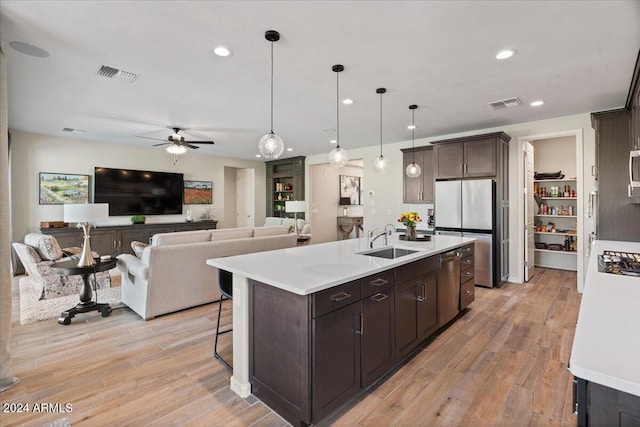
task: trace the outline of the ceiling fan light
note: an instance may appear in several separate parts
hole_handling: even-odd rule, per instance
[[[268,133],[261,138],[259,142],[259,150],[261,154],[264,158],[271,159],[275,159],[281,156],[284,151],[284,144],[282,139],[277,135],[273,133]]]
[[[329,156],[329,160],[330,164],[337,168],[341,168],[345,166],[349,161],[349,157],[347,151],[338,146],[330,151]]]
[[[416,178],[420,176],[421,172],[421,167],[415,163],[411,162],[407,167],[405,172],[406,172],[407,177],[412,178]]]
[[[172,144],[167,147],[166,150],[168,152],[175,155],[180,155],[186,153],[187,150],[186,147],[180,145],[176,145]]]
[[[381,154],[375,161],[373,167],[376,173],[382,173],[386,172],[389,166],[388,160],[383,156]]]

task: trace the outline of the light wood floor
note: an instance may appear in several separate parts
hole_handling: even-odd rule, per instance
[[[217,309],[216,303],[157,318],[146,323],[127,308],[116,309],[108,319],[93,313],[78,315],[69,326],[58,325],[55,320],[15,327],[13,331],[13,352],[15,373],[22,381],[0,396],[3,410],[8,403],[29,403],[30,413],[0,413],[0,426],[38,426],[68,416],[73,426],[284,426],[285,422],[257,399],[240,399],[228,389],[230,374],[212,355]],[[434,339],[419,353],[380,384],[365,392],[354,402],[323,421],[320,425],[353,426],[575,426],[577,421],[571,411],[571,378],[567,368],[580,300],[574,272],[538,269],[533,280],[525,285],[507,284],[500,289],[476,288],[476,300],[458,320]],[[31,413],[35,404],[73,404],[69,413]],[[222,335],[222,354],[231,357],[231,334]],[[226,301],[223,307],[223,324],[231,323],[231,304]]]

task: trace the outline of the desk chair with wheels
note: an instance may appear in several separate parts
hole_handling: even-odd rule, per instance
[[[222,305],[223,300],[227,299],[232,300],[233,298],[233,286],[232,273],[224,270],[218,270],[218,277],[219,289],[221,293],[221,297],[219,303],[219,308],[214,347],[214,356],[231,371],[233,372],[233,369],[230,364],[221,357],[217,352],[218,336],[232,331],[232,328],[220,332],[220,324]]]

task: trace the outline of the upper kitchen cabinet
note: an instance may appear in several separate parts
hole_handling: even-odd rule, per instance
[[[266,216],[284,217],[287,216],[285,209],[285,202],[297,200],[300,201],[304,200],[305,170],[305,156],[296,157],[266,162]]]
[[[504,153],[510,137],[502,132],[486,134],[430,142],[435,146],[433,156],[434,179],[448,179],[482,177],[494,177],[498,175],[502,164],[509,161]]]
[[[402,149],[403,155],[403,182],[404,186],[403,203],[432,203],[434,200],[434,178],[433,155],[433,146],[419,147],[407,149]],[[408,177],[405,172],[407,166],[414,161],[421,168],[422,172],[419,177],[413,178]]]

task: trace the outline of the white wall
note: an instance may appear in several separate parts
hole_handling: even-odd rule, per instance
[[[503,131],[512,138],[509,145],[510,221],[510,280],[516,282],[523,281],[523,236],[518,231],[518,226],[524,223],[521,193],[523,187],[522,170],[522,155],[518,142],[518,138],[534,135],[541,135],[561,131],[581,129],[583,138],[583,187],[582,194],[583,200],[587,200],[589,192],[594,189],[594,179],[591,173],[592,167],[595,163],[595,133],[591,126],[590,113],[576,115],[519,124],[482,129],[416,140],[416,146],[428,145],[429,141],[500,131]],[[383,154],[390,160],[390,167],[386,174],[379,175],[374,172],[372,166],[379,153],[379,146],[374,145],[364,148],[350,149],[348,142],[340,144],[349,152],[350,158],[362,158],[364,162],[363,177],[366,187],[363,198],[365,229],[384,227],[386,223],[396,224],[397,216],[408,206],[402,203],[403,167],[401,148],[409,148],[412,141],[408,140],[403,142],[383,145]],[[307,174],[309,166],[328,162],[328,154],[332,146],[327,144],[326,154],[310,156],[306,159]]]
[[[186,180],[213,181],[213,205],[189,205],[194,220],[198,220],[202,211],[207,208],[213,208],[213,218],[219,221],[218,228],[227,228],[235,224],[235,218],[224,219],[229,215],[225,210],[225,166],[241,169],[251,168],[255,169],[255,189],[256,224],[264,224],[266,201],[265,194],[263,190],[266,186],[266,170],[264,162],[210,156],[191,151],[179,157],[178,162],[173,166],[173,158],[164,149],[156,147],[137,147],[125,145],[108,144],[85,140],[61,138],[37,134],[13,131],[11,137],[12,223],[14,241],[21,241],[26,233],[38,230],[40,221],[63,221],[63,205],[39,205],[38,182],[40,172],[52,172],[90,175],[90,187],[93,186],[94,166],[183,173]],[[147,223],[178,222],[184,221],[184,215],[167,215],[147,216]],[[108,224],[127,224],[131,221],[126,217],[110,217]],[[94,197],[91,190],[90,201]],[[235,187],[235,174],[233,183]]]

